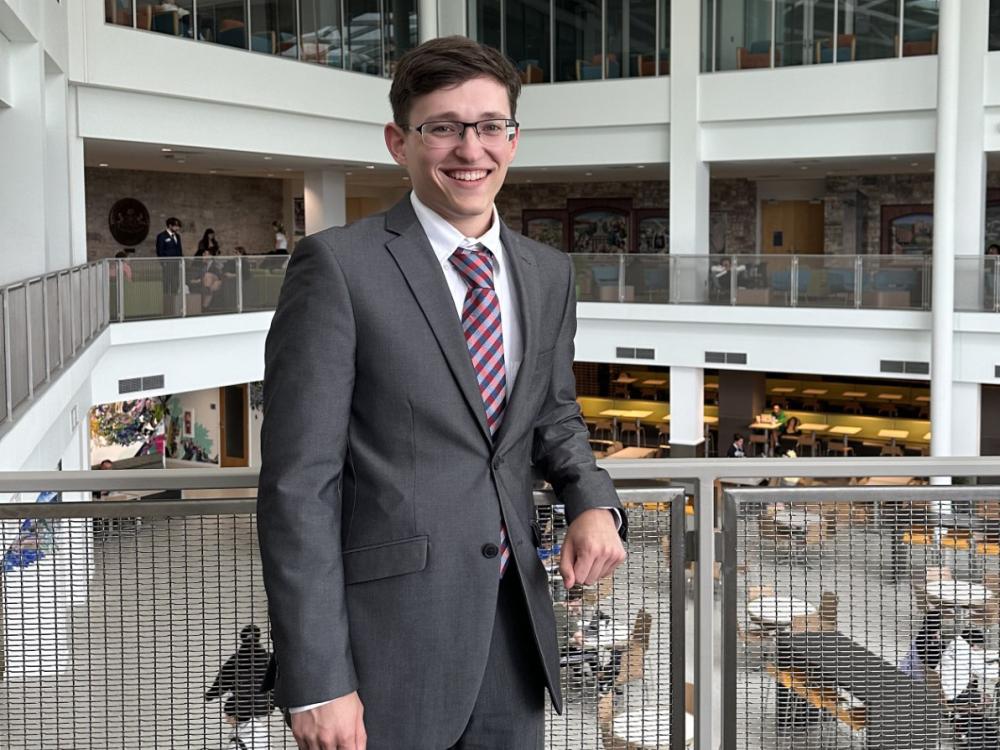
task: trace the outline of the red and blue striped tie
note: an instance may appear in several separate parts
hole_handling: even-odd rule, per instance
[[[467,290],[462,313],[462,327],[485,408],[486,419],[491,435],[495,435],[501,424],[507,398],[507,393],[500,305],[494,284],[493,254],[480,243],[470,248],[458,248],[450,257],[450,261],[466,283]],[[505,525],[501,521],[500,538],[500,576],[504,573],[510,558],[510,546]]]

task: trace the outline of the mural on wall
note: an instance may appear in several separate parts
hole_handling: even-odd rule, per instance
[[[17,536],[6,549],[3,556],[3,569],[5,573],[29,568],[56,551],[55,521],[51,519],[26,519],[20,522]],[[36,503],[52,503],[61,501],[61,493],[46,491],[40,493],[36,498]]]
[[[166,437],[164,423],[167,410],[166,400],[162,397],[157,397],[99,405],[90,410],[90,429],[91,437],[103,445],[129,446],[139,443],[140,447],[135,455],[162,454]]]
[[[218,463],[218,456],[212,454],[214,444],[205,425],[197,421],[196,415],[193,409],[183,407],[179,397],[173,395],[166,404],[169,417],[166,421],[166,457],[206,463]]]
[[[143,242],[149,234],[150,224],[150,216],[148,210],[142,202],[134,198],[124,198],[116,202],[110,210],[108,220],[110,232],[115,240],[122,245],[128,247],[133,247]]]
[[[655,215],[643,216],[637,217],[637,249],[639,253],[652,254],[660,254],[669,252],[669,218],[665,215]]]
[[[578,213],[573,218],[573,253],[623,253],[628,252],[629,231],[627,214],[611,210],[595,210]]]

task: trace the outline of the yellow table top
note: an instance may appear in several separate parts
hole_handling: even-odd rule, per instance
[[[860,391],[845,391],[841,394],[845,397],[850,398],[863,398],[867,397],[868,393]]]
[[[600,416],[615,417],[631,419],[642,419],[652,415],[654,411],[648,410],[631,410],[607,409],[599,413]]]
[[[703,415],[703,422],[706,424],[713,425],[718,424],[719,420],[718,416],[707,415]],[[671,420],[671,416],[672,415],[668,414],[663,417],[661,421],[670,422]]]
[[[638,378],[633,377],[629,376],[619,376],[614,382],[624,384],[632,384],[638,381]]]
[[[906,439],[909,435],[909,430],[887,429],[881,429],[877,434],[881,437],[893,439]]]
[[[642,381],[643,385],[660,386],[665,385],[668,381],[665,379],[647,379]]]
[[[828,389],[810,388],[809,389],[805,389],[801,392],[805,395],[809,395],[814,396],[824,395],[828,393]]]
[[[893,401],[902,399],[904,395],[896,393],[881,393],[876,396],[880,399]]]
[[[749,425],[749,429],[773,430],[778,429],[783,425],[777,422],[763,422],[755,421]]]
[[[781,386],[770,389],[770,392],[775,393],[794,393],[797,389],[793,387],[788,387]]]
[[[830,434],[847,435],[855,435],[862,431],[862,428],[853,426],[836,425],[829,429]]]
[[[930,402],[930,396],[922,395],[918,396],[916,396],[914,400],[917,402],[928,403]]]
[[[826,432],[830,427],[830,425],[818,423],[803,423],[799,425],[800,431],[811,432]]]
[[[924,435],[922,439],[926,441],[930,441],[932,433],[929,431]]]
[[[642,459],[655,457],[658,452],[658,448],[627,447],[620,450],[605,457],[608,459]]]

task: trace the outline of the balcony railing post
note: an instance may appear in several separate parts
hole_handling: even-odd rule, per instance
[[[618,302],[621,303],[625,302],[625,254],[620,252],[619,257],[618,289]]]
[[[738,286],[737,279],[737,256],[733,254],[730,258],[730,304],[734,307],[737,303],[737,290]]]
[[[855,257],[854,268],[854,307],[859,310],[862,306],[863,270],[863,257],[859,255]]]
[[[42,311],[43,338],[45,369],[45,382],[49,382],[52,369],[50,351],[50,345],[49,304],[50,306],[47,277],[43,277],[41,282],[43,310]]]
[[[124,275],[124,259],[117,259],[116,289],[117,303],[117,314],[118,322],[124,322],[124,288],[126,279]]]
[[[799,259],[797,255],[793,255],[791,259],[790,278],[790,282],[789,303],[791,307],[797,307],[798,301]]]
[[[931,308],[931,303],[932,275],[933,271],[932,264],[932,257],[926,254],[922,262],[922,272],[921,276],[922,282],[922,290],[921,309],[928,310]]]
[[[28,388],[28,400],[33,399],[34,385],[34,376],[32,334],[32,328],[30,294],[31,283],[28,281],[23,284],[24,292],[24,305],[26,345],[27,382]]]
[[[236,261],[237,304],[237,312],[242,314],[243,310],[243,256],[237,256]]]
[[[1000,311],[1000,284],[1000,262],[1000,257],[993,257],[992,259],[993,267],[993,306],[994,312]]]
[[[3,364],[5,375],[5,391],[2,395],[6,404],[6,419],[13,422],[12,372],[12,351],[9,298],[10,298],[9,287],[0,291],[0,304],[2,304],[3,314]]]
[[[182,255],[179,259],[179,283],[178,287],[181,300],[180,313],[180,317],[184,318],[187,317],[187,293],[185,261]],[[170,307],[174,310],[173,306]]]

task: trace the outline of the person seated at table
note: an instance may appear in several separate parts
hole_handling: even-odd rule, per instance
[[[721,259],[719,263],[711,266],[710,295],[712,302],[728,302],[731,293],[732,275],[735,274],[738,285],[739,281],[739,274],[746,270],[746,266],[741,264],[733,266],[730,258],[726,257]]]
[[[942,616],[940,610],[930,609],[926,614],[919,630],[911,641],[907,654],[899,665],[900,671],[918,681],[925,682],[928,671],[937,669],[945,646],[942,634]]]
[[[938,669],[945,702],[953,709],[952,722],[956,735],[961,741],[961,747],[971,750],[995,749],[1000,747],[1000,723],[987,709],[990,699],[983,685],[996,682],[1000,677],[1000,671],[994,654],[988,663],[983,631],[977,628],[967,628],[949,644],[942,654]]]
[[[789,415],[784,410],[784,409],[780,403],[775,402],[772,406],[771,416],[772,420],[783,428],[784,428],[789,420]]]
[[[727,457],[732,458],[741,458],[745,457],[745,453],[744,449],[745,441],[744,436],[739,433],[735,433],[733,436],[733,440],[727,452]]]

